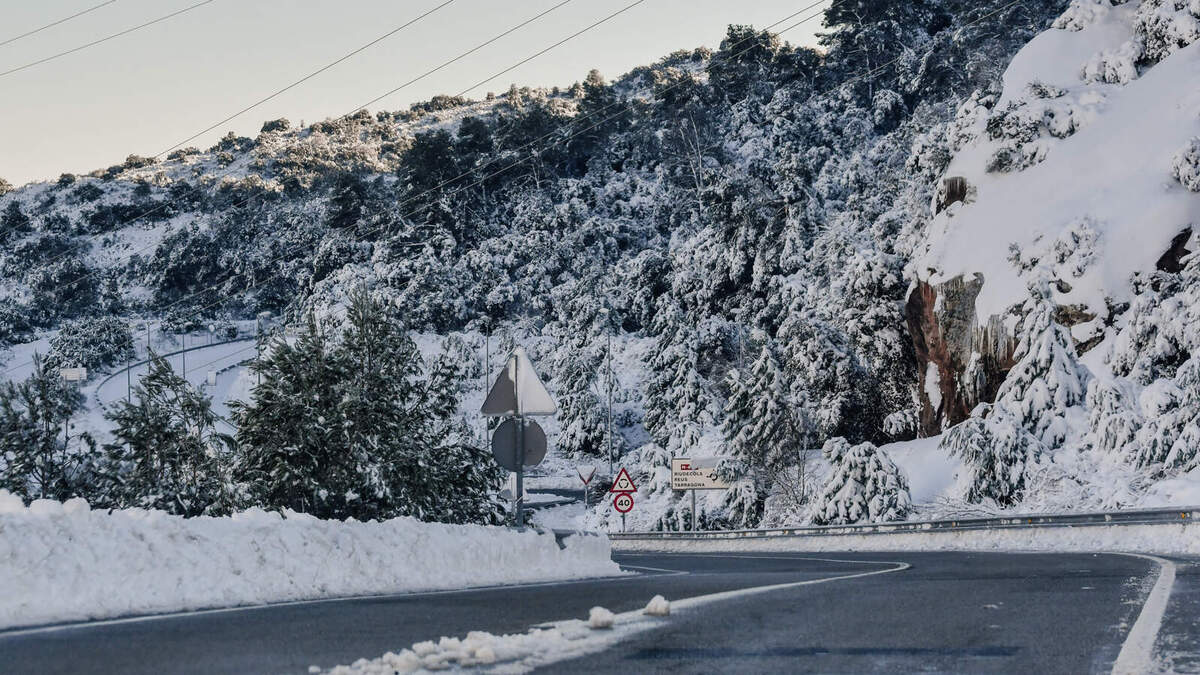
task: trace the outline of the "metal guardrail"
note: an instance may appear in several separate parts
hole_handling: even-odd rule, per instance
[[[170,352],[158,354],[159,357],[165,358],[198,350],[207,349],[217,346],[252,341],[257,338],[253,337],[241,337],[229,340],[220,341],[202,345],[198,345]],[[147,358],[127,365],[109,374],[97,383],[92,391],[96,393],[112,380],[117,377],[132,369],[149,363],[151,359]],[[97,403],[104,404],[97,399]]]
[[[985,518],[972,518],[851,525],[812,526],[789,528],[742,530],[662,531],[610,533],[609,537],[614,540],[719,539],[891,534],[911,532],[952,531],[1038,527],[1118,526],[1129,525],[1200,522],[1200,506],[1191,506],[1172,509],[1153,509],[1064,514],[1038,514]]]

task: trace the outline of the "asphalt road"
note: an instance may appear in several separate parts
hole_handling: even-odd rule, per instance
[[[324,668],[404,648],[418,641],[477,630],[511,634],[551,620],[586,617],[589,608],[598,604],[618,612],[641,608],[655,593],[676,599],[765,585],[825,578],[887,568],[883,561],[904,561],[912,566],[902,571],[736,597],[672,616],[657,630],[637,635],[607,651],[545,667],[538,672],[822,672],[1084,673],[1109,671],[1158,571],[1150,560],[1110,554],[847,553],[843,554],[648,555],[620,554],[613,557],[638,574],[614,579],[293,604],[26,631],[0,633],[0,673],[304,673],[311,664]],[[1178,671],[1200,668],[1200,591],[1197,565],[1183,561],[1156,646]]]

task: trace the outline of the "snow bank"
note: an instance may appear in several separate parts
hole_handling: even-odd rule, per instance
[[[551,534],[518,533],[499,527],[440,525],[399,518],[384,522],[326,521],[299,514],[282,515],[255,509],[228,518],[184,518],[147,510],[92,511],[84,500],[37,500],[26,508],[19,498],[0,490],[0,574],[5,592],[0,593],[0,628],[151,613],[346,596],[384,594],[613,575],[621,574],[610,558],[610,543],[601,536],[572,536],[561,550]]]
[[[1068,274],[1071,291],[1058,294],[1058,305],[1080,304],[1099,317],[1107,314],[1106,298],[1124,301],[1131,297],[1130,277],[1135,271],[1151,271],[1175,235],[1198,221],[1200,197],[1172,178],[1172,159],[1200,130],[1200,91],[1193,85],[1200,60],[1200,43],[1181,49],[1124,86],[1082,81],[1080,71],[1089,56],[1119,45],[1132,37],[1136,3],[1106,11],[1082,31],[1048,30],[1036,37],[1015,56],[1004,76],[1004,92],[995,110],[1000,111],[1011,103],[1046,107],[1046,119],[1070,120],[1071,128],[1032,140],[1026,149],[1045,159],[1019,172],[989,172],[989,157],[1004,141],[992,141],[978,120],[977,140],[957,153],[945,176],[964,176],[978,192],[973,201],[948,208],[934,219],[927,233],[928,249],[912,266],[912,270],[938,270],[927,280],[935,284],[960,275],[982,273],[986,282],[976,300],[977,320],[982,323],[1026,297],[1025,284],[1009,258],[1009,245],[1015,243],[1027,258],[1051,259],[1048,249],[1064,242],[1067,253],[1075,250],[1070,230],[1084,222],[1097,236],[1093,249],[1078,251],[1078,274]],[[1062,93],[1044,100],[1029,92],[1030,82]]]
[[[612,548],[619,551],[704,552],[745,551],[774,552],[921,551],[951,550],[958,551],[1039,551],[1072,552],[1121,551],[1172,554],[1200,554],[1200,525],[1188,524],[1190,520],[1179,523],[1043,527],[1031,526],[1007,529],[973,530],[904,531],[882,534],[859,534],[702,539],[615,539]]]

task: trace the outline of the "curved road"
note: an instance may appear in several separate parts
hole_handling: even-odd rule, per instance
[[[597,604],[618,612],[639,609],[655,594],[677,599],[765,585],[826,578],[893,567],[895,560],[911,566],[900,571],[730,598],[668,618],[660,629],[637,635],[604,652],[543,667],[539,672],[899,672],[1070,673],[1109,672],[1158,572],[1153,560],[1115,554],[849,553],[841,554],[614,554],[633,574],[621,578],[435,593],[299,603],[6,632],[0,634],[0,669],[7,673],[305,673],[311,664],[325,668],[402,649],[418,641],[481,630],[514,634],[546,621],[584,617]],[[1182,561],[1155,651],[1172,654],[1176,671],[1200,668],[1196,659],[1200,598],[1195,561]]]

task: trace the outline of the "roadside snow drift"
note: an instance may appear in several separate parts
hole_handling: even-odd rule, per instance
[[[92,511],[82,498],[64,502],[37,500],[26,508],[19,498],[0,490],[0,628],[164,612],[347,596],[385,594],[614,575],[621,573],[611,559],[608,539],[596,536],[570,536],[561,551],[552,534],[518,533],[498,527],[442,525],[401,518],[384,522],[326,521],[295,513],[280,514],[254,509],[228,518],[184,518],[147,510]]]

